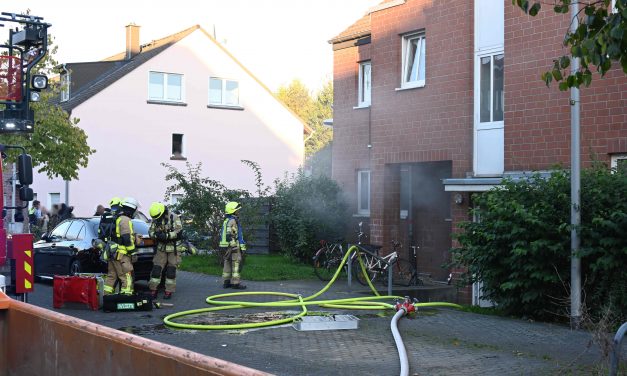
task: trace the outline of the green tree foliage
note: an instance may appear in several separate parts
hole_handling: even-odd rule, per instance
[[[49,178],[60,177],[66,180],[78,179],[78,172],[81,167],[87,167],[89,156],[96,151],[90,148],[87,142],[87,135],[78,125],[80,119],[72,118],[57,103],[61,89],[59,81],[50,80],[49,89],[42,93],[40,102],[30,103],[35,115],[35,126],[33,134],[27,135],[0,135],[0,143],[23,146],[32,157],[34,166],[38,168],[38,172],[46,174]],[[43,60],[33,69],[33,73],[39,73],[51,76],[57,63],[54,57],[58,47],[54,43],[54,38],[49,35],[49,51]],[[17,152],[13,152],[9,154],[10,160],[15,158]]]
[[[285,253],[296,259],[309,262],[314,253],[319,247],[319,243],[321,239],[335,240],[343,235],[347,221],[347,207],[342,198],[342,191],[336,182],[324,175],[306,177],[302,171],[275,181],[275,195],[272,206],[271,215],[272,224],[277,234],[281,248]]]
[[[314,132],[312,136],[308,138],[305,144],[305,157],[309,158],[332,141],[333,133],[331,128],[323,125],[323,121],[332,117],[333,93],[333,87],[331,81],[326,82],[318,93],[312,95],[309,89],[300,81],[295,78],[289,85],[280,87],[275,95],[304,122],[311,127]]]
[[[587,2],[582,2],[578,16],[579,26],[575,32],[566,31],[564,46],[570,50],[570,56],[566,55],[554,60],[554,67],[541,75],[547,86],[554,80],[559,83],[559,89],[564,91],[571,87],[589,86],[592,80],[592,70],[596,69],[603,76],[611,69],[613,63],[620,64],[624,73],[627,74],[627,0],[615,0],[615,8],[612,8],[612,0],[598,0]],[[531,16],[536,16],[541,8],[541,2],[534,2],[532,6],[530,0],[512,0],[513,4],[519,7]],[[563,14],[568,14],[571,0],[554,0],[553,12]],[[581,64],[580,70],[574,74],[570,73],[571,56],[580,58]]]
[[[165,200],[169,200],[170,194],[179,193],[183,195],[177,202],[174,209],[182,211],[186,225],[186,230],[197,246],[210,248],[215,250],[219,248],[220,233],[224,218],[224,207],[228,201],[237,201],[242,203],[241,216],[245,239],[250,243],[253,235],[252,229],[263,219],[259,216],[260,208],[269,189],[263,186],[260,167],[255,162],[243,160],[242,162],[253,170],[257,187],[257,197],[246,190],[238,189],[230,189],[219,181],[208,178],[202,176],[202,163],[194,165],[187,163],[186,167],[187,171],[180,171],[176,168],[168,164],[161,164],[168,170],[165,178],[171,185],[166,189]]]
[[[477,222],[468,222],[461,225],[463,231],[456,236],[461,246],[453,251],[453,265],[467,269],[463,279],[464,283],[483,282],[484,296],[493,301],[507,313],[543,319],[554,320],[562,314],[567,318],[570,266],[570,181],[568,172],[558,170],[547,179],[536,176],[519,182],[505,181],[502,187],[474,196],[476,207],[473,212],[481,219]],[[627,312],[627,273],[627,195],[627,174],[625,170],[612,172],[608,168],[596,167],[582,173],[582,201],[581,250],[585,303],[593,317],[599,317],[604,308],[610,307],[619,320],[625,320]]]

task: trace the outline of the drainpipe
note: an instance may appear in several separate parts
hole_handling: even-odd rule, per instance
[[[571,122],[571,292],[571,306],[570,319],[571,327],[575,328],[579,328],[582,314],[581,309],[581,260],[578,254],[580,246],[580,239],[578,233],[581,221],[580,210],[580,102],[579,89],[573,86],[570,90]],[[578,15],[579,9],[579,5],[578,0],[572,0],[570,6],[571,22],[570,33],[575,33],[579,25]],[[579,59],[573,56],[571,64],[571,74],[575,74],[579,71],[580,63]]]

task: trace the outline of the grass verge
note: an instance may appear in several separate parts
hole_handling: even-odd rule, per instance
[[[244,267],[241,273],[244,280],[257,281],[300,280],[307,279],[316,279],[312,266],[296,262],[282,255],[247,255]],[[182,262],[178,269],[182,270],[211,275],[222,275],[222,268],[219,264],[217,255],[195,255],[183,257]]]

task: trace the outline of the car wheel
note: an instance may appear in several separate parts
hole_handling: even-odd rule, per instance
[[[70,265],[69,271],[69,275],[76,275],[80,273],[81,273],[82,270],[81,265],[79,260],[73,260],[71,264]]]

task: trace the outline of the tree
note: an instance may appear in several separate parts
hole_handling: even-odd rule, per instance
[[[32,156],[34,166],[38,168],[38,172],[44,172],[49,178],[60,177],[69,180],[78,178],[78,169],[87,166],[89,156],[96,151],[90,148],[87,142],[87,135],[78,125],[79,119],[73,118],[56,103],[60,94],[61,84],[51,79],[49,89],[42,93],[40,101],[30,104],[35,114],[35,125],[33,135],[0,135],[0,143],[23,146]],[[49,48],[48,53],[40,63],[33,69],[33,73],[51,75],[58,64],[54,57],[57,51],[57,47],[54,43],[54,38],[49,34]],[[15,158],[16,153],[9,153],[10,160]]]
[[[332,118],[333,92],[333,87],[331,81],[325,83],[320,91],[313,97],[307,87],[300,81],[295,78],[289,85],[280,87],[276,93],[277,97],[313,130],[313,134],[308,138],[305,144],[305,156],[308,159],[331,142],[333,135],[332,129],[323,124],[324,120]]]
[[[542,78],[548,87],[553,80],[559,83],[559,89],[563,91],[567,90],[571,87],[589,86],[592,80],[592,69],[596,68],[602,77],[611,69],[613,63],[619,63],[622,67],[623,72],[627,75],[627,0],[596,0],[582,5],[581,9],[577,16],[579,20],[579,26],[575,32],[567,31],[564,41],[564,46],[570,49],[570,55],[565,55],[554,60],[553,69],[542,74]],[[513,4],[519,7],[526,13],[535,17],[541,9],[541,2],[535,2],[530,6],[530,0],[512,0]],[[561,14],[568,14],[571,0],[554,0],[554,12]],[[571,58],[580,58],[581,64],[580,70],[572,75],[568,70],[571,63]]]

